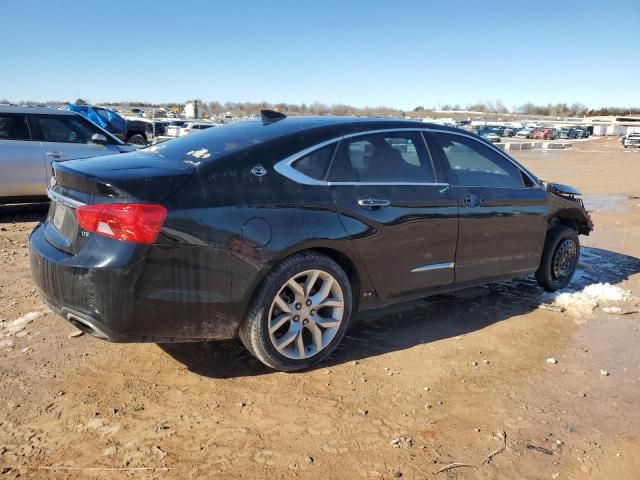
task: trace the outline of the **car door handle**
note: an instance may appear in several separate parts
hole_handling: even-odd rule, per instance
[[[48,152],[47,151],[46,156],[56,158],[63,158],[67,155],[60,151],[55,151],[53,152]]]
[[[378,199],[369,198],[363,199],[358,200],[358,205],[362,207],[369,208],[382,208],[390,206],[391,202],[388,200],[382,199]]]

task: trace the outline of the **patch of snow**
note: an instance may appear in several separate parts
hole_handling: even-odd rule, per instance
[[[545,300],[553,305],[564,309],[568,312],[576,316],[584,316],[591,315],[596,307],[602,304],[607,304],[625,302],[631,297],[631,293],[609,283],[598,283],[589,285],[579,291],[571,292],[563,292],[547,295]]]
[[[45,312],[39,311],[33,311],[35,312],[30,312],[6,324],[5,329],[8,334],[15,334],[23,330],[30,323],[34,320],[45,315]]]
[[[619,307],[604,307],[602,310],[606,313],[618,314],[622,313],[622,309]]]

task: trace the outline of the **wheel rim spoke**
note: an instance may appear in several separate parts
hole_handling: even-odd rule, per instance
[[[274,346],[275,346],[278,351],[282,351],[288,346],[295,340],[299,337],[299,331],[294,331],[290,330],[279,338]]]
[[[337,319],[332,318],[319,318],[315,320],[315,324],[320,326],[324,328],[327,328],[338,327],[342,321]]]
[[[322,285],[318,291],[313,297],[314,304],[321,304],[330,295],[333,285],[334,281],[333,277],[329,277],[324,279]]]
[[[320,273],[319,271],[315,270],[307,276],[304,287],[304,296],[308,298],[309,296],[310,298],[311,291],[312,289],[319,277]]]
[[[296,347],[298,352],[299,358],[303,359],[306,358],[305,347],[303,338],[302,331],[300,331],[297,337],[296,342]]]
[[[293,318],[293,315],[289,313],[284,313],[271,320],[271,326],[268,332],[272,334],[277,331],[284,325]]]
[[[323,343],[322,332],[320,328],[313,322],[308,325],[308,328],[312,335],[313,343],[316,348],[316,352],[322,350],[324,346]]]
[[[275,306],[279,308],[281,312],[286,313],[292,313],[291,307],[279,294],[275,296],[274,302]]]
[[[302,297],[306,296],[304,291],[303,286],[294,279],[290,279],[287,283],[287,285],[293,292],[296,296],[297,297]]]
[[[318,308],[329,307],[342,307],[344,306],[344,302],[340,300],[334,299],[327,299],[318,304]]]

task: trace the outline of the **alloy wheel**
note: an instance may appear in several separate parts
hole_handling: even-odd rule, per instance
[[[314,356],[328,346],[335,336],[344,318],[345,306],[343,291],[338,281],[328,272],[313,269],[299,273],[290,278],[280,289],[273,299],[268,315],[268,330],[270,341],[278,353],[290,359],[301,360]]]

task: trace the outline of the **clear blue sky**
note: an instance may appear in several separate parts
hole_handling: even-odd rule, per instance
[[[386,105],[400,108],[501,100],[508,108],[522,103],[581,102],[589,106],[640,106],[640,0],[528,1],[355,1],[339,0],[306,1],[106,0],[101,1],[2,0],[0,7],[0,97],[12,100],[71,100],[81,96],[95,102],[123,100],[182,101],[192,98],[223,101],[319,102],[371,106]]]

